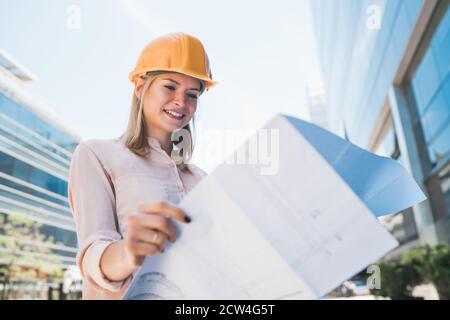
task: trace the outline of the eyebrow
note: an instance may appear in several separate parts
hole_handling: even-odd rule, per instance
[[[167,78],[162,80],[168,80],[177,84],[178,85],[180,85],[180,83],[172,79]],[[198,88],[191,88],[187,90],[193,90],[200,91],[200,89]]]

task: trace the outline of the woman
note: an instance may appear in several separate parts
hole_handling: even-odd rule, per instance
[[[190,191],[206,173],[189,163],[192,150],[190,123],[195,113],[199,96],[216,83],[212,79],[207,55],[201,42],[194,37],[183,33],[174,33],[155,39],[143,51],[134,70],[130,74],[130,79],[135,86],[128,128],[122,137],[112,140],[89,140],[81,142],[73,154],[70,170],[69,185],[69,201],[76,223],[79,246],[77,262],[83,277],[83,299],[121,299],[134,273],[145,257],[164,252],[164,244],[168,241],[174,242],[176,238],[175,220],[183,224],[190,222],[190,218],[176,205],[186,193]]]

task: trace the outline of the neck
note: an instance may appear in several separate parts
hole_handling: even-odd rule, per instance
[[[161,146],[161,148],[170,156],[171,156],[173,147],[173,144],[171,140],[170,142],[170,138],[168,141],[161,142],[160,140]]]
[[[157,140],[160,144],[162,149],[170,156],[172,152],[173,146],[173,144],[171,140],[171,134],[166,132],[161,132],[153,130],[150,132],[148,132],[148,136]]]

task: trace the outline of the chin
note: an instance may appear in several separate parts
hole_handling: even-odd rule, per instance
[[[164,126],[164,130],[170,133],[172,133],[178,130],[182,129],[187,125],[182,125],[184,126]]]
[[[167,119],[161,119],[161,120],[157,126],[158,127],[167,132],[171,133],[177,130],[184,128],[189,122],[188,123],[184,123],[184,122],[180,124],[174,123],[170,123],[172,122],[165,120]]]

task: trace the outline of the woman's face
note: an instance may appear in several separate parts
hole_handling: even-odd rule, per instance
[[[198,97],[200,94],[200,81],[192,77],[186,75],[175,73],[161,74],[156,78],[147,90],[144,98],[143,113],[149,129],[156,132],[171,134],[173,132],[186,126],[192,118],[196,110]]]

